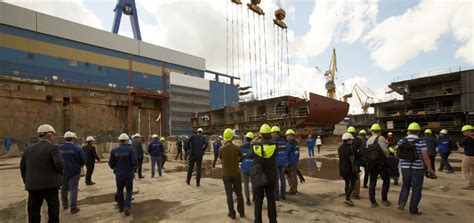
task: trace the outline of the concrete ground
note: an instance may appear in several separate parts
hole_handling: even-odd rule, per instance
[[[368,190],[361,188],[361,200],[354,200],[355,207],[348,207],[343,204],[344,182],[337,176],[338,172],[337,162],[330,159],[336,157],[336,146],[324,146],[321,154],[317,154],[318,159],[322,161],[321,171],[317,170],[314,160],[308,159],[306,148],[302,147],[300,166],[305,174],[306,183],[299,185],[299,195],[287,195],[287,200],[277,202],[278,221],[285,222],[472,222],[474,207],[474,192],[461,189],[466,183],[460,171],[453,174],[440,173],[437,180],[425,179],[422,201],[419,208],[425,213],[421,216],[412,216],[406,211],[398,211],[397,206],[372,208],[368,199]],[[205,157],[201,187],[196,188],[194,179],[189,187],[185,182],[185,162],[172,160],[166,163],[163,177],[150,178],[150,163],[143,163],[145,179],[134,180],[134,199],[132,203],[131,216],[126,217],[119,213],[114,202],[115,183],[113,174],[106,162],[97,163],[93,179],[98,184],[91,186],[86,186],[82,177],[78,201],[81,211],[77,214],[73,215],[61,210],[61,222],[208,222],[235,222],[227,217],[227,209],[220,165],[214,171],[210,167],[212,154]],[[1,181],[0,186],[0,222],[26,222],[26,205],[27,193],[21,180],[19,168],[19,158],[2,158],[0,162]],[[392,184],[390,188],[389,199],[393,204],[397,204],[400,187]],[[246,218],[237,218],[236,222],[253,222],[253,205],[245,207]],[[462,154],[456,153],[453,157],[453,164],[459,168]],[[47,218],[46,203],[44,203],[42,216],[45,223]],[[380,190],[377,190],[377,199],[380,199]],[[267,215],[265,204],[263,216]],[[264,223],[269,221],[264,217]]]

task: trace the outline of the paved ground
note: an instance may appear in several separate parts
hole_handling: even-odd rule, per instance
[[[420,208],[425,212],[424,216],[410,216],[408,211],[400,212],[396,206],[387,207],[371,208],[367,189],[361,189],[361,200],[355,201],[355,207],[346,207],[343,203],[343,181],[338,178],[337,162],[326,158],[335,158],[335,146],[325,148],[322,154],[318,155],[322,161],[321,171],[317,170],[314,160],[307,159],[306,149],[302,148],[302,159],[301,166],[306,174],[306,183],[299,186],[300,193],[294,196],[288,195],[288,199],[277,203],[278,218],[280,222],[454,222],[472,222],[474,207],[474,191],[468,191],[460,189],[465,183],[461,173],[450,174],[440,173],[438,180],[432,180],[426,179]],[[113,174],[105,162],[98,163],[93,178],[97,184],[93,186],[85,186],[84,178],[81,178],[79,197],[79,205],[81,212],[75,215],[71,215],[67,212],[61,212],[61,218],[62,222],[232,222],[227,216],[227,210],[222,180],[220,179],[221,169],[211,170],[210,165],[211,155],[207,155],[203,171],[205,176],[202,180],[200,188],[185,185],[185,163],[180,161],[166,162],[166,170],[163,177],[150,178],[149,162],[143,165],[146,178],[134,181],[134,199],[132,206],[131,216],[126,217],[118,213],[113,200],[113,195],[115,191]],[[0,160],[0,172],[1,176],[0,191],[0,222],[26,222],[26,204],[27,192],[23,190],[23,185],[19,172],[19,158],[5,158]],[[390,189],[389,200],[396,204],[398,199],[400,187],[392,184]],[[237,218],[236,222],[253,222],[253,206],[246,206],[246,218]],[[460,154],[455,154],[453,158],[454,164],[459,167]],[[44,208],[42,217],[46,221],[47,211]],[[377,191],[377,198],[380,199],[380,191]]]

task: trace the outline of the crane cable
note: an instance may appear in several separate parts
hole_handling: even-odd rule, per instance
[[[236,13],[235,13],[237,18],[236,27],[237,35],[237,39],[236,43],[237,47],[237,74],[240,79],[241,77],[240,62],[240,34],[239,29],[240,23],[239,21],[240,19],[238,15],[238,7],[236,4]]]
[[[258,82],[257,80],[259,75],[258,76],[257,63],[257,52],[256,37],[255,39],[256,34],[255,17],[255,13],[253,13],[253,21],[254,37],[254,56],[255,72],[256,76],[255,80],[256,86],[255,84],[256,90],[256,98],[258,99],[258,92],[259,87]]]
[[[289,53],[288,38],[288,34],[287,29],[285,29],[286,41],[286,48],[287,70],[287,78],[288,92],[290,92],[290,72],[289,57]]]
[[[231,36],[232,52],[232,60],[231,58],[232,64],[232,74],[233,78],[235,76],[234,69],[234,47],[235,49],[234,44],[234,14],[233,5],[230,7],[232,7],[232,11],[231,22],[232,25],[231,30],[232,34]]]
[[[251,10],[247,9],[247,15],[248,27],[248,31],[249,49],[249,76],[250,74],[249,82],[252,89],[253,92],[253,82],[252,84],[253,78],[252,65],[251,48],[251,36],[250,19],[250,11]]]
[[[245,46],[244,37],[244,24],[242,11],[242,7],[240,7],[239,10],[239,12],[241,20],[241,31],[242,49],[242,59],[243,69],[242,78],[240,81],[240,86],[245,86],[246,67],[245,58]]]
[[[280,35],[280,48],[281,46],[280,55],[280,84],[281,86],[280,91],[284,90],[283,89],[283,30],[281,30]]]
[[[272,38],[273,42],[273,66],[274,64],[273,73],[273,90],[272,97],[274,93],[275,95],[276,89],[276,59],[277,55],[276,46],[276,42],[275,38],[276,34],[275,25],[273,25],[273,34]]]
[[[268,71],[268,67],[267,50],[267,43],[265,23],[266,22],[265,15],[263,17],[263,21],[264,39],[264,45],[265,61],[265,65],[266,73],[265,77],[266,81],[267,97],[271,97],[269,95],[269,84]]]
[[[227,0],[227,6],[226,23],[226,74],[229,75],[229,3]]]
[[[260,17],[262,16],[258,15],[257,17],[258,19],[258,23],[259,29],[258,29],[259,47],[259,64],[260,74],[259,78],[260,92],[260,97],[262,98],[263,91],[262,82],[263,84],[262,80],[263,76],[262,71],[262,48],[261,27],[261,22],[262,24]]]

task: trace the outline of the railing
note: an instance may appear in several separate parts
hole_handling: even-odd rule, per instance
[[[394,117],[410,115],[418,115],[433,114],[446,113],[457,112],[461,112],[461,106],[454,106],[452,107],[444,107],[436,108],[418,109],[414,109],[403,111],[383,112],[381,113],[381,117]]]
[[[279,97],[286,96],[291,96],[304,99],[307,99],[306,93],[296,91],[284,90],[285,91],[274,92],[258,94],[256,95],[252,94],[252,93],[245,96],[241,96],[240,99],[241,102],[246,102],[258,100],[264,100],[266,99]]]
[[[444,90],[425,91],[424,92],[412,93],[407,96],[411,98],[414,99],[415,99],[431,97],[436,97],[441,96],[452,95],[461,93],[461,88],[459,87],[455,87],[449,92],[448,92]]]
[[[459,66],[457,67],[452,67],[435,70],[431,71],[431,70],[426,72],[418,73],[411,74],[399,76],[394,78],[392,82],[397,82],[419,78],[426,77],[434,76],[447,73],[464,71],[467,70],[474,69],[474,66],[463,67]]]

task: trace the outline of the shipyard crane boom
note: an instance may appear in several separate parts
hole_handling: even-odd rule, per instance
[[[337,67],[336,52],[334,47],[329,68],[324,74],[326,81],[325,87],[327,91],[327,97],[334,99],[336,99],[336,90],[335,79],[335,75],[337,71]]]
[[[118,0],[116,6],[114,10],[115,14],[112,31],[113,33],[117,34],[120,26],[120,22],[121,20],[122,14],[128,15],[130,18],[130,20],[133,32],[134,38],[138,40],[142,40],[140,31],[139,24],[137,9],[135,2],[135,0]]]
[[[373,97],[372,97],[365,93],[365,91],[356,83],[353,87],[351,92],[343,96],[345,102],[347,102],[347,98],[348,98],[352,97],[354,92],[357,96],[362,108],[364,114],[366,114],[368,113],[368,109],[373,101]],[[362,99],[361,94],[364,96],[365,96],[365,101]]]

